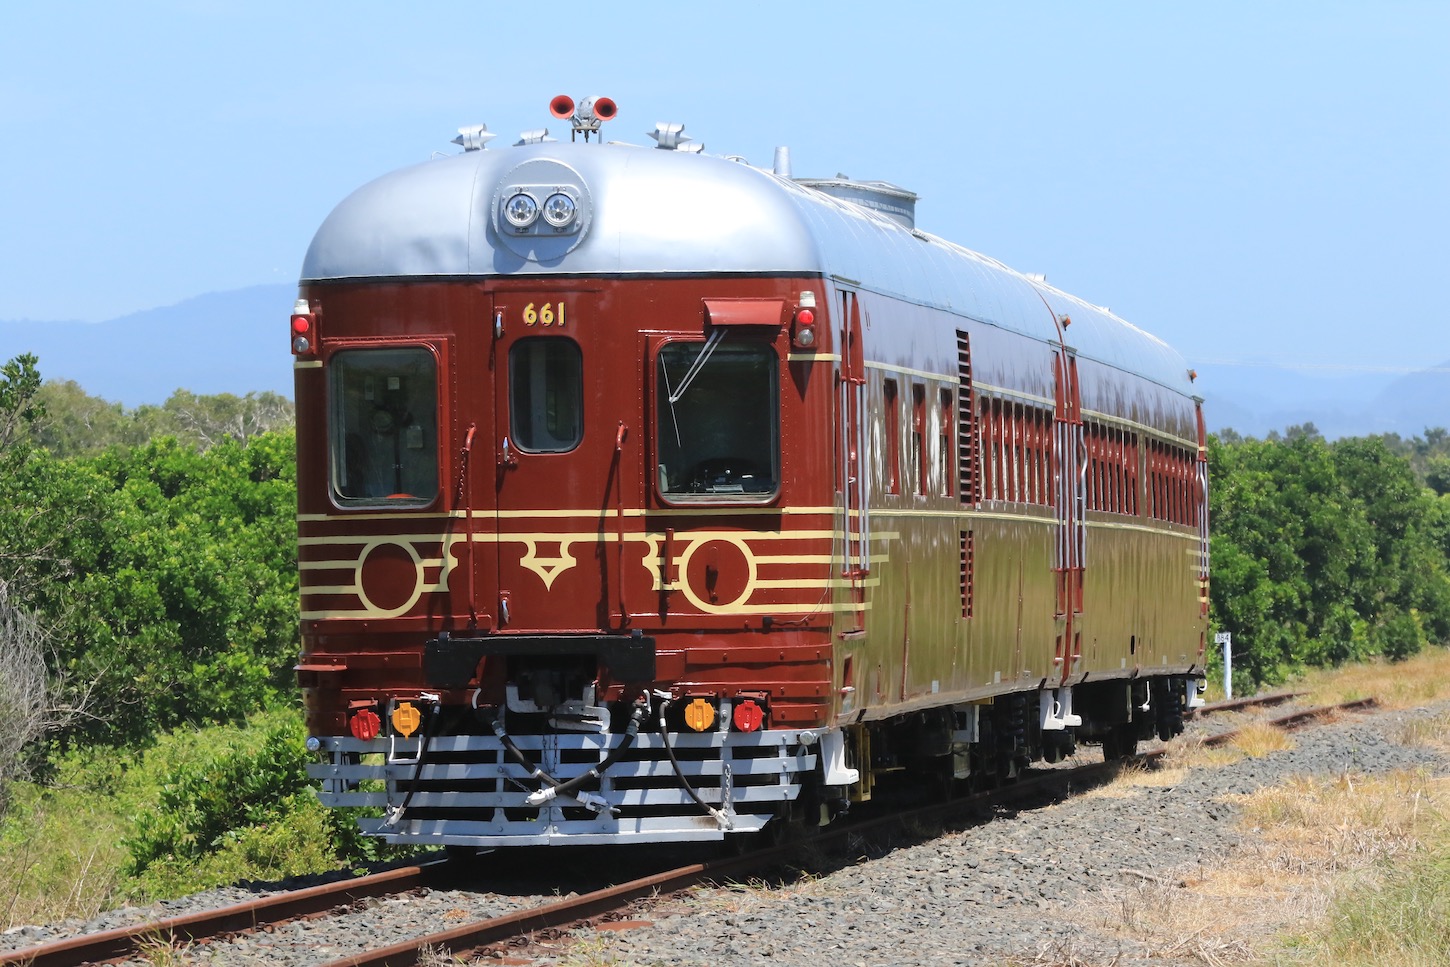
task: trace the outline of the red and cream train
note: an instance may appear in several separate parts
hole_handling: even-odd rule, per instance
[[[614,103],[560,97],[550,107],[574,129],[567,143],[532,132],[513,148],[489,149],[483,127],[463,131],[464,152],[387,175],[344,199],[320,228],[307,254],[290,330],[296,373],[303,654],[298,670],[325,803],[383,807],[363,828],[390,841],[461,847],[718,839],[788,824],[821,824],[895,774],[996,781],[1090,741],[1119,757],[1147,735],[1176,733],[1203,671],[1208,572],[1203,421],[1184,361],[1162,342],[1107,312],[913,227],[914,195],[884,183],[792,179],[782,155],[772,171],[690,150],[679,125],[659,125],[651,148],[592,140]]]

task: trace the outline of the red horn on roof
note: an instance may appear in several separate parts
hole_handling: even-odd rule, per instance
[[[569,118],[573,115],[575,108],[575,103],[573,99],[567,95],[562,94],[553,98],[549,103],[550,110],[554,117],[562,119]]]
[[[595,97],[593,100],[593,109],[595,116],[602,120],[612,120],[617,114],[617,105],[613,100],[607,97]]]

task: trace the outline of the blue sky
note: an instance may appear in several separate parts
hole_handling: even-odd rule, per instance
[[[484,122],[507,144],[523,129],[546,126],[551,95],[610,95],[621,107],[608,136],[641,144],[656,120],[680,121],[711,153],[738,154],[766,166],[776,145],[790,145],[795,173],[885,179],[919,192],[918,225],[1101,304],[1173,343],[1192,360],[1360,368],[1408,368],[1450,361],[1442,304],[1450,245],[1450,3],[832,3],[821,12],[806,4],[707,3],[197,3],[7,4],[0,51],[0,319],[106,319],[213,291],[294,280],[313,230],[336,202],[371,177],[444,151],[459,125]]]

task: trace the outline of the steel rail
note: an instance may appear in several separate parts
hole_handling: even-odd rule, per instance
[[[447,866],[440,860],[269,896],[262,899],[91,934],[86,934],[0,953],[0,967],[70,967],[131,956],[148,943],[187,942],[255,928],[318,913],[368,897],[394,894],[429,885]]]
[[[395,894],[431,885],[458,869],[442,860],[279,894],[234,905],[46,943],[0,953],[0,967],[71,967],[132,956],[148,943],[192,942],[317,914],[369,897]],[[497,918],[479,921],[329,963],[326,967],[392,967],[416,964],[423,948],[477,949],[547,928],[571,925],[613,912],[644,896],[674,893],[701,882],[728,878],[788,860],[802,844],[793,842],[705,863],[692,864]],[[811,837],[809,844],[820,846],[908,820],[945,820],[984,806],[1005,806],[1059,794],[1076,786],[1096,785],[1113,777],[1126,761],[1153,762],[1165,753],[1155,749],[1126,760],[1091,763],[1071,769],[1045,770],[1006,786],[853,823]],[[1264,723],[1290,731],[1339,711],[1369,710],[1379,704],[1373,697],[1357,701],[1299,711]],[[1226,745],[1243,730],[1233,730],[1203,739],[1204,746]],[[1237,706],[1288,701],[1292,693],[1233,703]]]
[[[1256,696],[1207,704],[1191,710],[1186,714],[1184,718],[1198,718],[1218,712],[1236,711],[1247,708],[1281,704],[1303,696],[1307,692],[1282,692],[1268,695]]]
[[[1352,711],[1367,711],[1378,707],[1379,703],[1376,698],[1372,697],[1328,706],[1316,707],[1295,712],[1276,718],[1267,720],[1263,723],[1285,731],[1293,731],[1317,720],[1339,712]],[[1207,746],[1216,746],[1229,743],[1244,730],[1240,729],[1228,732],[1219,733],[1204,739],[1203,744]]]

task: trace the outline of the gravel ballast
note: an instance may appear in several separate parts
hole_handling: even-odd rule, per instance
[[[1395,737],[1410,719],[1445,711],[1443,707],[1353,717],[1294,733],[1294,748],[1222,766],[1190,769],[1176,786],[1141,786],[1129,797],[1083,796],[905,846],[779,888],[698,891],[639,915],[651,926],[599,934],[592,942],[586,929],[574,936],[600,949],[599,962],[640,965],[751,963],[829,967],[852,965],[998,965],[1016,963],[1159,964],[1144,947],[1074,919],[1075,910],[1105,908],[1112,895],[1134,888],[1142,878],[1169,881],[1202,865],[1215,865],[1245,839],[1230,797],[1279,783],[1292,776],[1334,776],[1349,772],[1375,774],[1417,766],[1450,773],[1450,759],[1432,748],[1400,744]],[[1190,731],[1204,733],[1236,727],[1237,722],[1205,720]],[[569,963],[567,947],[555,955],[538,951],[537,963]]]
[[[809,854],[805,873],[766,885],[704,887],[641,905],[631,923],[586,927],[509,952],[505,962],[570,965],[707,965],[757,963],[830,967],[855,965],[1156,964],[1151,951],[1081,913],[1108,908],[1114,897],[1148,881],[1170,883],[1200,867],[1216,865],[1246,839],[1232,797],[1303,775],[1377,774],[1415,766],[1450,773],[1450,759],[1434,748],[1401,744],[1396,737],[1411,719],[1445,713],[1450,702],[1433,708],[1352,716],[1295,733],[1293,748],[1220,766],[1191,768],[1175,784],[1135,786],[1129,794],[1079,796],[1045,807],[1000,815],[984,824],[896,843],[859,843],[849,855]],[[476,889],[428,890],[359,903],[345,915],[286,924],[257,936],[243,936],[166,954],[173,963],[310,965],[597,887],[598,883],[561,883],[547,892],[512,888],[498,894],[479,881]],[[0,938],[1,950],[257,898],[260,893],[233,887],[146,907],[114,911],[90,921],[20,928]],[[1223,731],[1284,709],[1191,722],[1189,735]]]

